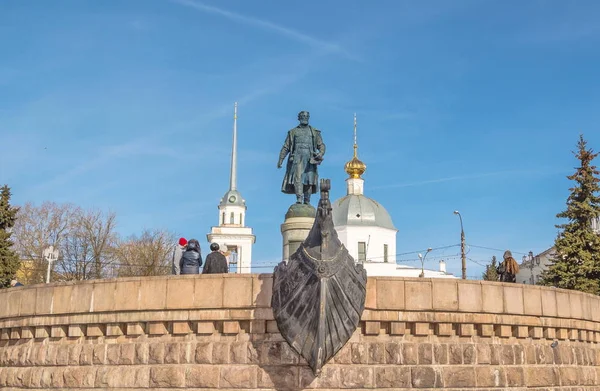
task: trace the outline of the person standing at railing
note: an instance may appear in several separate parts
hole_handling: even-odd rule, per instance
[[[198,240],[194,239],[190,239],[187,244],[186,250],[184,251],[179,263],[181,274],[199,274],[202,264],[202,260],[200,246]]]
[[[504,261],[499,265],[498,269],[498,273],[500,277],[500,282],[516,282],[516,275],[519,271],[519,267],[516,261],[513,257],[511,252],[508,250],[506,250],[503,256]]]
[[[228,271],[227,259],[219,250],[220,246],[216,243],[213,243],[210,245],[211,253],[207,255],[205,264],[202,273],[206,274],[227,273]]]
[[[180,267],[179,264],[184,251],[185,251],[187,243],[186,239],[182,237],[175,246],[173,255],[172,266],[172,274],[177,275],[181,273]]]

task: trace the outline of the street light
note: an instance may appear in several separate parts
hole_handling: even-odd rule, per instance
[[[461,248],[462,270],[462,279],[466,279],[466,264],[465,243],[465,238],[463,226],[462,217],[459,211],[455,210],[454,214],[459,216],[461,228]]]
[[[50,246],[46,248],[45,248],[43,252],[43,256],[46,260],[48,263],[46,279],[46,281],[47,285],[50,281],[51,270],[52,266],[52,262],[56,261],[58,259],[59,251],[59,250],[54,248],[54,246]]]
[[[420,275],[419,276],[420,278],[424,278],[424,262],[427,255],[431,250],[432,252],[432,248],[428,248],[424,256],[420,253],[419,252],[418,256],[421,262],[422,266],[422,271]]]

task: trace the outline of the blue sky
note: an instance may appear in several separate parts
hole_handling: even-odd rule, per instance
[[[294,5],[280,1],[58,0],[54,1],[5,0],[0,3],[0,180],[12,186],[14,203],[66,202],[117,212],[121,234],[138,233],[144,228],[165,228],[187,237],[198,237],[206,249],[206,234],[218,220],[217,203],[228,187],[233,101],[239,101],[239,188],[248,204],[247,222],[256,233],[254,264],[274,264],[281,255],[280,224],[293,197],[279,193],[283,172],[275,168],[286,131],[296,125],[297,111],[310,110],[312,125],[321,129],[328,150],[319,175],[332,179],[332,199],[345,195],[343,164],[352,156],[352,113],[358,113],[359,156],[367,165],[365,193],[386,206],[399,230],[397,244],[402,262],[417,258],[408,252],[460,243],[460,225],[452,210],[461,210],[469,245],[514,250],[518,259],[526,251],[541,252],[554,243],[556,215],[564,206],[570,182],[565,177],[577,163],[571,154],[581,131],[595,150],[600,149],[600,23],[600,3],[593,1],[345,1],[306,1]],[[503,252],[470,247],[467,275],[478,276],[486,260]],[[432,252],[428,258],[432,269],[444,257],[450,271],[460,275],[458,247]]]

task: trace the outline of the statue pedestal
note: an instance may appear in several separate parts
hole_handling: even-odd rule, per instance
[[[281,230],[283,241],[283,259],[286,263],[292,254],[296,251],[299,246],[306,238],[314,223],[316,212],[315,208],[313,206],[305,204],[293,204],[286,213],[284,222],[281,226]]]

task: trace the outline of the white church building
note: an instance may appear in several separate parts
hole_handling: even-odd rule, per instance
[[[339,238],[357,262],[363,264],[369,276],[393,276],[418,277],[423,271],[419,268],[396,264],[396,240],[397,230],[389,214],[383,206],[374,200],[364,195],[364,180],[362,176],[366,170],[366,164],[359,160],[357,154],[358,147],[356,140],[356,114],[354,120],[354,157],[345,164],[345,171],[350,176],[346,179],[347,187],[347,195],[333,202],[333,222]],[[440,271],[424,269],[424,277],[449,278],[457,278],[451,274],[446,273],[445,266],[441,260]]]
[[[364,194],[365,181],[362,177],[366,170],[366,164],[358,159],[358,147],[356,139],[356,114],[354,120],[354,157],[346,163],[344,169],[349,176],[346,180],[348,194],[332,203],[333,222],[339,238],[357,262],[364,266],[368,276],[386,276],[419,277],[422,272],[422,268],[396,264],[396,236],[398,231],[394,225],[391,216],[382,205]],[[252,247],[256,240],[251,227],[246,226],[246,203],[237,187],[237,102],[234,107],[234,117],[230,180],[229,188],[220,201],[218,208],[218,225],[212,227],[206,238],[211,243],[218,243],[222,252],[227,256],[230,273],[251,273],[252,259]],[[440,260],[440,270],[424,269],[424,278],[457,278],[446,272],[444,262]]]
[[[206,236],[209,243],[218,243],[221,251],[225,254],[228,260],[230,273],[251,273],[252,255],[252,247],[255,242],[255,237],[252,228],[246,226],[246,203],[241,194],[237,189],[237,103],[234,104],[234,118],[230,181],[229,189],[221,199],[218,207],[219,213],[219,225],[211,227],[211,232]]]

